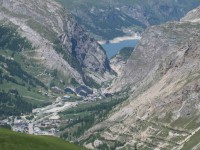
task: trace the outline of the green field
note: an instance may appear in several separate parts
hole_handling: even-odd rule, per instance
[[[64,141],[58,138],[46,136],[36,136],[19,133],[13,132],[9,130],[5,129],[0,129],[0,150],[86,150],[86,149]]]

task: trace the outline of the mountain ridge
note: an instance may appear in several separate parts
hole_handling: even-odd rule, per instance
[[[67,15],[65,11],[58,3],[51,1],[44,1],[46,2],[38,1],[22,1],[20,0],[15,2],[2,0],[0,1],[2,9],[1,12],[1,19],[3,23],[8,22],[8,25],[11,21],[13,25],[17,25],[18,31],[23,36],[27,37],[32,43],[35,48],[35,57],[37,61],[40,60],[42,64],[51,70],[56,69],[64,74],[64,76],[71,76],[77,80],[81,84],[83,84],[86,77],[90,75],[85,71],[80,72],[80,70],[77,71],[77,67],[78,65],[82,67],[91,72],[95,72],[100,75],[98,77],[103,76],[104,72],[109,72],[110,69],[107,57],[103,49],[82,29],[68,13]],[[54,50],[56,45],[60,46],[60,52]],[[105,80],[103,77],[96,81],[101,85],[101,80]],[[55,43],[58,39],[60,42]],[[95,52],[98,55],[94,55]],[[35,9],[38,5],[39,7]],[[67,57],[61,56],[63,55]]]
[[[62,6],[55,2],[50,0],[19,0],[15,1],[11,0],[0,0],[0,37],[0,85],[0,98],[2,118],[12,115],[29,114],[33,107],[38,107],[38,103],[42,103],[34,113],[26,116],[8,118],[1,122],[13,124],[14,130],[18,130],[18,120],[24,121],[26,127],[21,130],[25,132],[40,134],[50,134],[43,132],[50,127],[46,124],[52,124],[56,120],[61,123],[55,123],[56,129],[51,127],[52,131],[51,135],[60,135],[61,138],[76,141],[88,148],[95,149],[116,149],[120,150],[127,149],[153,149],[158,150],[162,149],[177,150],[199,149],[199,142],[196,138],[200,136],[200,120],[199,116],[200,112],[200,43],[200,9],[198,8],[190,12],[180,21],[174,21],[163,24],[150,27],[143,33],[141,41],[133,51],[120,52],[112,63],[117,66],[119,62],[124,64],[114,81],[109,62],[104,51],[101,47],[74,19]],[[80,98],[78,94],[88,95],[84,91],[94,92],[92,90],[84,86],[77,87],[77,98],[74,94],[73,88],[83,84],[85,84],[93,88],[99,88],[101,84],[112,84],[106,90],[102,89],[96,90],[94,95]],[[66,88],[66,93],[73,93],[65,96],[62,89]],[[45,107],[41,106],[48,102],[52,103]],[[168,7],[163,6],[162,8],[168,10]],[[34,127],[40,124],[38,128]],[[119,13],[119,9],[115,10]],[[27,131],[27,128],[32,131]],[[17,111],[12,112],[13,109]]]
[[[16,115],[31,113],[33,108],[40,107],[48,105],[56,100],[56,96],[63,96],[65,87],[71,87],[76,88],[83,85],[96,89],[100,87],[103,82],[114,77],[111,73],[111,71],[108,59],[104,50],[75,20],[61,5],[54,1],[48,0],[43,1],[39,0],[35,1],[31,0],[0,0],[0,78],[0,90],[1,116]],[[11,109],[15,110],[13,113]]]
[[[113,38],[120,37],[131,34],[130,32],[142,33],[146,28],[152,25],[160,24],[172,20],[178,20],[186,14],[186,13],[200,4],[198,0],[187,1],[187,0],[154,0],[155,1],[147,0],[142,1],[136,0],[126,0],[122,1],[118,0],[111,0],[107,1],[105,0],[101,1],[83,0],[84,1],[75,0],[72,2],[68,0],[57,0],[62,4],[75,16],[79,23],[83,25],[87,30],[99,40],[112,40]]]
[[[83,135],[79,140],[84,141],[86,147],[93,143],[88,144],[87,141],[100,141],[109,147],[108,141],[110,140],[124,143],[117,149],[134,149],[135,145],[140,149],[191,149],[193,148],[198,149],[198,142],[194,139],[199,136],[199,106],[199,86],[200,72],[199,67],[200,63],[199,36],[199,22],[187,21],[182,21],[180,22],[171,22],[161,25],[151,27],[145,31],[140,42],[133,52],[124,68],[122,75],[112,83],[113,87],[109,89],[111,92],[129,89],[130,96],[128,100],[115,108],[105,121],[96,125]],[[198,15],[195,15],[194,20],[198,19]],[[200,15],[200,10],[195,13]],[[92,139],[95,135],[97,137],[92,140]]]

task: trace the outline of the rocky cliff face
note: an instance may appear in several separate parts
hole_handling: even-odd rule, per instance
[[[200,18],[199,20],[200,16],[200,12],[199,14],[200,10],[200,7],[197,8],[189,12],[186,16],[181,19],[181,21],[190,22],[200,22]]]
[[[200,34],[200,25],[198,21],[200,12],[199,8],[191,12],[180,22],[170,22],[166,24],[158,26],[154,26],[146,30],[141,41],[132,54],[124,68],[121,76],[115,81],[111,90],[113,91],[131,88],[131,94],[129,100],[114,109],[108,118],[108,119],[89,130],[81,140],[86,139],[91,139],[91,132],[94,138],[93,142],[106,143],[109,147],[109,141],[115,141],[117,149],[133,149],[136,147],[141,150],[144,149],[153,149],[157,150],[166,149],[173,150],[182,149],[199,149],[199,141],[195,139],[199,138],[200,129],[199,127],[200,123],[199,118],[200,111],[199,107],[200,103]]]
[[[108,60],[104,51],[93,38],[90,37],[77,23],[60,5],[53,1],[49,0],[35,0],[15,0],[17,1],[9,0],[0,0],[0,20],[1,24],[11,24],[18,28],[18,32],[25,37],[31,42],[34,47],[34,55],[30,55],[27,53],[23,53],[29,59],[33,59],[40,65],[41,65],[48,70],[57,70],[61,73],[64,78],[75,78],[79,83],[83,83],[89,75],[97,82],[100,83],[106,79],[106,76],[104,79],[104,74],[109,74],[110,67],[109,66]],[[42,78],[48,78],[48,74],[47,76]],[[42,75],[42,72],[38,73]]]
[[[122,58],[118,55],[116,56],[110,60],[110,64],[111,68],[118,74],[119,77],[122,73],[122,71],[125,66],[126,62],[123,60],[122,59]]]
[[[122,49],[110,60],[110,65],[113,71],[114,70],[117,74],[119,76],[121,76],[123,70],[127,62],[127,61],[131,55],[132,51],[133,53],[134,48],[132,47],[126,47]]]

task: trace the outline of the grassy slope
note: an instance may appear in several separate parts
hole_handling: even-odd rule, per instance
[[[186,142],[181,150],[189,150],[198,145],[199,146],[200,132],[199,130],[198,132],[197,132],[191,137],[189,141]]]
[[[86,149],[75,145],[64,141],[58,138],[45,136],[36,136],[19,133],[13,132],[9,130],[4,129],[0,129],[0,149],[3,150],[86,150]]]
[[[39,73],[33,74],[31,71],[37,72],[39,69],[38,65],[26,57],[25,58],[25,54],[32,56],[34,52],[32,45],[26,38],[22,37],[17,31],[17,27],[10,23],[3,25],[0,22],[0,96],[1,94],[0,101],[0,112],[1,110],[0,116],[5,115],[11,115],[9,114],[17,115],[23,112],[23,113],[32,111],[31,110],[29,103],[33,104],[34,107],[46,104],[51,99],[43,94],[47,92],[47,86],[36,77]],[[11,91],[15,90],[15,96]],[[24,105],[19,107],[19,106],[20,103]]]

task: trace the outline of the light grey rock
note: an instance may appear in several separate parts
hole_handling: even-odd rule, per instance
[[[97,82],[100,83],[108,79],[107,76],[110,70],[109,62],[104,51],[99,44],[84,31],[84,30],[63,7],[56,2],[55,1],[47,0],[0,0],[0,19],[3,22],[11,23],[18,26],[18,30],[22,36],[27,37],[32,44],[35,48],[36,56],[39,63],[51,70],[57,69],[62,72],[66,78],[73,77],[81,84],[83,84],[84,80],[83,78],[92,74],[93,74],[99,77]],[[76,58],[81,67],[83,71],[81,72],[72,66],[71,67],[70,63],[63,59],[62,55],[57,53],[54,48],[54,40],[60,40],[62,44],[66,47],[68,52]]]
[[[121,75],[114,81],[110,90],[112,92],[128,88],[131,88],[131,94],[128,100],[114,109],[107,119],[88,130],[80,140],[85,140],[92,134],[93,136],[96,132],[101,137],[96,139],[105,139],[102,141],[111,140],[127,143],[122,148],[134,149],[135,140],[139,149],[148,146],[149,149],[174,149],[178,150],[182,148],[186,142],[192,140],[191,137],[196,133],[200,131],[199,125],[200,103],[200,95],[199,91],[200,73],[200,26],[199,22],[182,21],[180,22],[170,22],[162,25],[150,27],[150,28],[146,30],[141,41],[132,54],[124,68]],[[199,12],[194,15],[189,17],[197,20]],[[199,142],[191,146],[198,146]]]
[[[200,22],[200,7],[197,8],[189,12],[186,16],[181,19],[181,21],[186,22]]]

